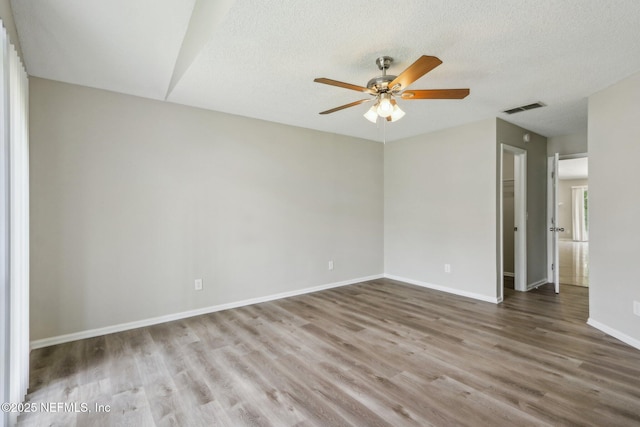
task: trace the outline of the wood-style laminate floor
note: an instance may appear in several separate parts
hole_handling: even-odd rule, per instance
[[[504,426],[551,425],[640,426],[640,352],[586,325],[589,289],[565,285],[558,296],[549,285],[524,294],[505,289],[506,301],[499,306],[387,280],[363,283],[36,350],[32,352],[29,403],[62,402],[110,405],[111,412],[67,412],[23,414],[19,419],[22,426],[347,426]]]

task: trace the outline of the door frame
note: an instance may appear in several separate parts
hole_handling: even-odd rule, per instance
[[[558,184],[558,176],[559,154],[555,153],[548,157],[547,164],[547,270],[548,282],[554,284],[555,292],[557,295],[559,292],[559,264],[557,231],[555,231],[557,224],[558,208],[557,204]]]
[[[504,201],[503,194],[504,190],[503,175],[504,152],[507,151],[514,155],[514,223],[518,230],[515,234],[514,253],[514,286],[516,291],[527,291],[527,185],[527,151],[517,147],[501,143],[499,162],[499,174],[500,190],[498,195],[499,201],[499,235],[498,239],[499,249],[498,270],[499,274],[498,287],[498,300],[502,301],[504,297],[504,218]]]

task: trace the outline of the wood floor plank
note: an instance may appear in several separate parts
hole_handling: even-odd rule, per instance
[[[73,412],[69,411],[20,414],[20,426],[56,425],[73,426],[381,426],[610,425],[623,426],[640,425],[640,352],[588,326],[588,289],[566,286],[558,296],[549,284],[524,294],[505,288],[505,302],[496,305],[405,284],[394,280],[381,279],[338,288],[35,350],[31,353],[30,403],[69,402],[109,405],[110,411]]]

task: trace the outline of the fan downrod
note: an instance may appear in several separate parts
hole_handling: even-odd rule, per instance
[[[393,58],[388,56],[382,56],[376,59],[376,64],[381,71],[382,71],[382,75],[374,78],[370,80],[367,84],[367,88],[375,90],[378,94],[381,93],[385,93],[389,91],[388,84],[397,77],[393,75],[387,75],[386,72],[390,66],[393,61]]]

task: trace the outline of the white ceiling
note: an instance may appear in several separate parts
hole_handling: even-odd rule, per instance
[[[167,101],[302,127],[376,140],[389,141],[497,116],[548,137],[586,130],[588,96],[640,70],[640,0],[455,0],[355,1],[226,0],[12,0],[12,6],[28,73],[34,76]],[[364,86],[369,79],[379,74],[374,60],[383,54],[396,58],[389,74],[398,74],[423,54],[439,57],[444,63],[411,85],[412,89],[447,88],[471,88],[471,94],[464,100],[399,100],[407,115],[402,120],[379,127],[362,118],[368,103],[320,117],[319,112],[369,96],[353,91],[312,82],[318,76]],[[548,106],[508,116],[500,111],[540,100]]]
[[[558,178],[563,180],[574,179],[588,179],[588,160],[586,156],[582,158],[560,160],[558,164]]]

